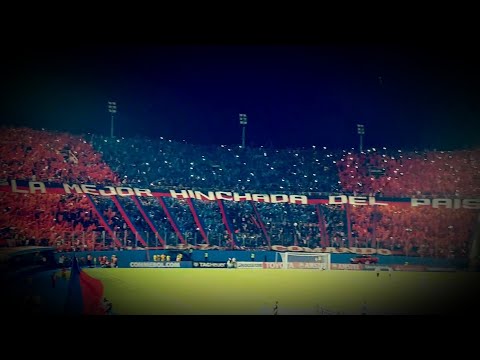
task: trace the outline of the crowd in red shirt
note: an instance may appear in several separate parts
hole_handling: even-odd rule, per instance
[[[56,182],[60,183],[67,182],[114,184],[118,183],[118,177],[102,159],[102,155],[94,150],[92,146],[80,136],[76,136],[65,133],[59,133],[35,130],[27,128],[2,128],[0,132],[0,158],[1,162],[0,179],[15,179]]]
[[[352,239],[356,247],[376,247],[386,249],[395,250],[405,254],[414,255],[442,257],[461,257],[466,255],[470,247],[470,242],[476,219],[475,212],[469,209],[452,209],[424,207],[410,207],[390,205],[381,207],[357,206],[351,208],[350,216],[352,227]]]
[[[102,160],[101,154],[95,151],[92,146],[81,137],[68,134],[42,131],[25,128],[3,128],[0,134],[0,179],[5,180],[13,179],[59,183],[89,183],[118,184],[118,177]],[[94,248],[92,236],[83,236],[83,232],[90,233],[98,228],[98,221],[92,213],[91,206],[85,197],[48,194],[37,196],[15,193],[0,193],[1,210],[0,215],[0,233],[3,238],[8,238],[18,244],[43,245],[54,245],[66,249],[79,244],[81,239],[82,247]]]
[[[348,152],[337,163],[341,184],[344,190],[351,193],[376,194],[389,197],[436,196],[449,198],[454,197],[461,197],[466,198],[480,195],[480,149],[474,150],[448,151],[436,151],[392,152],[372,150],[360,154]]]

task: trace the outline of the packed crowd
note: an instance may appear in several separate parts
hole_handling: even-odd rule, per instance
[[[142,138],[120,139],[113,139],[101,137],[93,137],[93,144],[98,151],[102,152],[104,159],[116,173],[121,174],[123,183],[138,186],[168,188],[221,189],[227,191],[244,191],[249,190],[295,192],[339,192],[337,169],[334,160],[341,156],[341,152],[335,152],[322,148],[290,150],[278,150],[262,148],[246,148],[223,146],[195,146],[162,138],[155,140]]]
[[[2,128],[0,132],[0,179],[4,182],[10,180],[44,181],[51,183],[64,183],[114,184],[118,182],[117,177],[103,161],[101,154],[95,151],[91,145],[81,137],[63,133],[35,130],[27,128]],[[16,244],[35,245],[55,245],[62,249],[77,246],[93,248],[95,240],[92,236],[85,237],[85,233],[89,234],[99,227],[98,222],[87,199],[82,197],[51,194],[39,196],[1,192],[0,197],[1,210],[0,217],[0,237]],[[82,245],[78,242],[82,236]]]
[[[436,196],[446,198],[459,197],[468,198],[480,195],[480,149],[456,151],[417,151],[411,152],[370,149],[361,154],[349,152],[338,161],[339,176],[342,187],[346,192],[355,193],[372,194],[390,197]]]
[[[23,180],[57,182],[61,183],[66,182],[109,184],[118,182],[117,176],[103,160],[101,154],[93,149],[92,145],[81,137],[63,133],[35,130],[27,128],[0,128],[0,158],[1,164],[0,179],[5,180],[18,179]]]
[[[480,150],[442,152],[438,151],[408,152],[371,149],[361,154],[315,147],[295,150],[254,149],[223,146],[196,146],[164,139],[115,139],[93,136],[90,143],[78,136],[22,128],[18,129],[3,129],[0,135],[0,151],[1,181],[13,179],[112,185],[124,184],[140,187],[217,190],[246,192],[305,193],[338,193],[371,194],[395,197],[425,196],[462,197],[479,196]],[[159,246],[162,239],[170,246],[185,241],[191,244],[207,243],[229,248],[231,236],[239,248],[267,247],[271,245],[327,246],[342,247],[351,245],[361,247],[377,247],[425,256],[465,256],[469,248],[475,212],[467,209],[441,209],[388,206],[350,206],[349,214],[343,205],[325,206],[255,203],[250,202],[210,201],[147,198],[117,197],[121,210],[111,197],[91,196],[94,207],[87,197],[72,195],[34,195],[0,192],[0,237],[21,244],[54,245],[60,250],[82,249],[133,248],[142,245],[140,238],[150,247]],[[115,242],[97,214],[97,210],[120,243]]]
[[[468,209],[457,209],[453,211],[449,209],[422,207],[411,208],[392,205],[379,208],[371,207],[352,207],[350,218],[352,225],[352,237],[356,247],[375,247],[394,250],[402,250],[407,254],[442,257],[465,257],[470,248],[472,233],[475,226],[476,213]]]
[[[11,240],[15,245],[53,245],[62,249],[77,246],[93,249],[95,238],[87,235],[99,229],[98,220],[92,211],[90,204],[85,197],[71,195],[47,194],[40,196],[33,196],[28,194],[10,193],[0,193],[1,210],[0,215],[0,237]]]

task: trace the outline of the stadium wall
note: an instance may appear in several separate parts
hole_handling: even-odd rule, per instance
[[[205,252],[208,252],[208,262],[225,262],[230,258],[235,257],[238,262],[251,261],[251,256],[252,252],[255,254],[255,261],[260,262],[274,262],[276,252],[272,251],[227,251],[212,250],[208,251],[194,250],[191,259],[189,259],[188,252],[183,250],[184,255],[183,260],[201,261],[205,261]],[[100,256],[106,256],[110,259],[113,254],[117,255],[119,267],[129,267],[130,262],[143,262],[148,260],[153,261],[153,255],[158,254],[171,254],[171,261],[175,261],[175,257],[178,252],[167,250],[152,250],[148,251],[142,250],[132,250],[128,251],[110,251],[76,252],[78,258],[85,257],[90,254],[96,258]],[[397,256],[385,256],[379,255],[379,265],[403,265],[407,263],[410,265],[422,265],[434,267],[444,267],[462,269],[468,268],[468,259],[448,259],[428,258]],[[356,254],[331,254],[331,263],[349,263],[351,258]],[[63,254],[70,257],[74,253],[68,252],[66,253],[55,253],[56,260]]]

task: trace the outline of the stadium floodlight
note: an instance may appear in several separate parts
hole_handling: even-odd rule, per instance
[[[239,119],[240,123],[242,126],[242,148],[245,148],[245,136],[246,126],[248,122],[246,114],[239,114]]]
[[[111,114],[111,122],[110,135],[112,139],[114,136],[114,116],[117,112],[117,105],[115,101],[108,101],[108,110]]]
[[[359,147],[360,152],[363,152],[363,137],[365,134],[365,130],[364,125],[360,124],[357,124],[357,132],[360,138]]]

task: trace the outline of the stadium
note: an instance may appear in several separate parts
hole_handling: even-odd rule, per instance
[[[309,146],[250,145],[246,140],[247,114],[238,113],[242,135],[240,144],[204,144],[159,136],[116,134],[114,124],[123,103],[110,101],[105,105],[110,117],[110,133],[54,130],[35,126],[2,126],[0,133],[0,247],[4,299],[12,310],[21,313],[66,314],[68,304],[75,300],[78,313],[128,315],[392,315],[463,313],[478,313],[475,302],[478,283],[480,227],[480,148],[476,146],[424,150],[390,146],[370,147],[362,145],[367,127],[359,123],[350,131],[361,140],[347,148],[322,145],[321,141]]]

